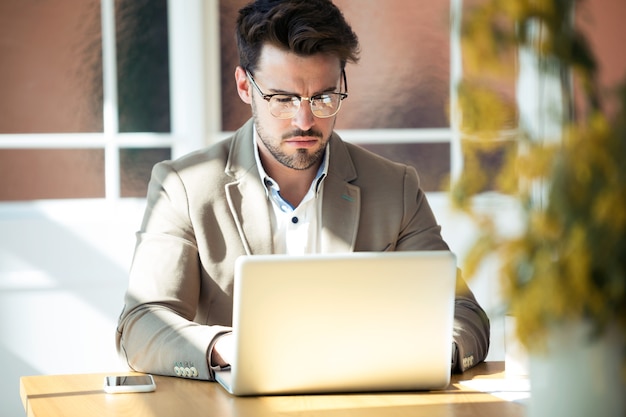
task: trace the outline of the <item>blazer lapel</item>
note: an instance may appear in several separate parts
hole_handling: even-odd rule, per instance
[[[247,254],[271,254],[273,249],[271,227],[269,213],[267,204],[258,204],[259,201],[263,202],[267,198],[259,180],[256,184],[251,178],[245,178],[237,182],[226,185],[226,194],[230,208],[242,242],[243,243]]]
[[[354,250],[360,216],[361,197],[359,187],[349,182],[357,178],[355,169],[347,149],[334,133],[330,141],[330,157],[328,177],[324,181],[321,237],[321,249],[322,253],[350,252]]]
[[[233,138],[225,171],[229,176],[234,177],[234,182],[226,185],[225,190],[230,209],[242,242],[247,254],[270,254],[273,250],[273,244],[269,209],[267,204],[261,204],[257,202],[266,200],[265,190],[258,175],[254,154],[253,139],[253,124],[251,119],[237,132]]]

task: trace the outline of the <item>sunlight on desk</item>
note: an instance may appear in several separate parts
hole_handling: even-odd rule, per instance
[[[526,405],[530,397],[530,381],[525,378],[505,378],[503,379],[478,379],[463,381],[460,382],[461,385],[478,391],[486,393],[506,401],[514,401]]]
[[[236,397],[229,394],[217,383],[170,377],[154,376],[158,388],[152,393],[124,394],[105,394],[103,389],[104,374],[56,375],[21,377],[20,392],[27,417],[82,417],[86,416],[151,417],[182,415],[189,417],[213,415],[219,416],[256,417],[294,416],[303,417],[371,417],[375,416],[448,417],[460,416],[469,417],[523,417],[526,408],[517,402],[505,401],[484,391],[486,381],[504,381],[504,366],[502,362],[485,363],[465,374],[453,376],[453,382],[446,390],[421,392],[372,393],[251,397]],[[470,385],[477,383],[476,387]]]
[[[502,409],[497,406],[502,402],[490,394],[473,389],[469,389],[458,384],[454,384],[445,391],[398,393],[364,394],[324,395],[314,396],[286,396],[251,398],[234,398],[232,404],[236,416],[255,416],[260,417],[281,415],[316,416],[333,416],[337,415],[356,416],[386,416],[397,415],[426,416],[449,416],[460,415],[463,408],[467,408],[470,402],[474,408],[478,405],[482,416],[497,415]],[[493,415],[489,410],[493,404]]]

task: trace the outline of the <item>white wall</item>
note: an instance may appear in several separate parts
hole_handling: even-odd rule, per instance
[[[101,200],[81,201],[53,201],[32,203],[0,203],[0,365],[3,371],[0,380],[0,417],[24,416],[24,412],[19,397],[19,377],[25,375],[78,373],[125,369],[118,359],[114,347],[115,322],[122,306],[128,268],[134,245],[134,231],[138,228],[143,210],[143,200],[127,200],[112,202]]]
[[[27,375],[84,373],[123,370],[126,366],[118,359],[114,345],[115,324],[122,307],[128,271],[135,241],[134,233],[139,227],[145,202],[142,198],[116,201],[97,200],[36,202],[30,203],[0,203],[0,366],[3,371],[0,380],[0,417],[24,416],[24,412],[19,399],[19,377]],[[451,212],[446,194],[431,194],[429,198],[443,230],[444,236],[454,251],[463,256],[471,239],[472,228],[467,219]],[[497,286],[493,276],[487,274],[469,283],[492,318],[493,339],[490,359],[503,360],[502,321],[497,312]]]

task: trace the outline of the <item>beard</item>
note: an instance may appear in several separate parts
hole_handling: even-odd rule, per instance
[[[298,170],[306,170],[316,165],[322,158],[325,151],[325,147],[320,147],[319,149],[312,153],[307,149],[297,149],[296,154],[287,154],[281,150],[279,146],[274,146],[270,141],[266,140],[261,132],[259,132],[259,136],[265,147],[276,160],[286,167]],[[311,132],[299,134],[295,132],[284,137],[285,139],[294,136],[313,136]]]
[[[252,105],[255,127],[260,138],[266,148],[274,158],[276,160],[283,165],[289,168],[297,170],[306,170],[314,166],[320,162],[323,157],[326,147],[325,145],[313,152],[306,148],[298,149],[295,154],[287,154],[281,150],[280,145],[281,142],[292,137],[303,136],[315,137],[320,139],[324,139],[322,133],[314,129],[305,131],[296,129],[283,135],[280,141],[275,140],[267,135],[260,123],[256,111],[256,105]]]

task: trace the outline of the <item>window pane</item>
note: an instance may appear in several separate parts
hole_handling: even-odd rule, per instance
[[[119,128],[120,132],[170,132],[169,70],[168,61],[169,57],[167,15],[167,0],[117,0],[115,4],[116,10],[116,41],[118,72],[118,88]]]
[[[0,5],[0,102],[0,133],[39,133],[102,132],[102,57],[100,11],[100,2],[96,0],[49,0],[43,1],[1,0]]]
[[[362,50],[360,63],[347,67],[348,82],[350,97],[343,103],[346,107],[338,119],[337,129],[422,128],[440,128],[449,126],[446,107],[449,101],[449,53],[450,49],[449,26],[450,14],[448,1],[416,0],[386,0],[381,8],[381,0],[335,0],[359,37]]]
[[[600,86],[599,93],[603,102],[602,109],[607,114],[614,115],[620,106],[619,95],[612,94],[615,88],[626,82],[626,55],[623,51],[623,43],[626,38],[626,26],[623,21],[626,14],[626,2],[622,0],[596,0],[592,1],[581,1],[576,3],[576,25],[582,31],[594,53],[598,68],[597,80]],[[591,110],[582,106],[582,87],[579,80],[575,78],[577,82],[576,94],[578,99],[578,111],[582,114]]]
[[[147,186],[150,178],[152,167],[158,162],[172,158],[170,148],[137,149],[133,148],[120,150],[120,192],[122,197],[145,197],[147,192]]]
[[[350,96],[343,104],[337,122],[337,129],[432,128],[448,127],[449,123],[446,115],[446,107],[449,100],[449,1],[415,0],[385,0],[383,8],[380,0],[334,0],[360,39],[362,52],[360,62],[356,65],[350,65],[346,68]],[[234,27],[238,10],[249,0],[220,0],[221,33],[223,130],[234,130],[251,116],[249,107],[241,102],[236,92],[234,80],[234,67],[239,64],[234,37]]]
[[[104,149],[0,149],[0,201],[10,201],[44,199],[79,198],[102,198],[105,194],[104,171]]]
[[[410,165],[416,168],[420,178],[421,186],[424,191],[447,191],[449,188],[447,183],[450,173],[450,147],[449,143],[387,143],[383,144],[361,144],[361,146],[375,153],[392,160]]]

